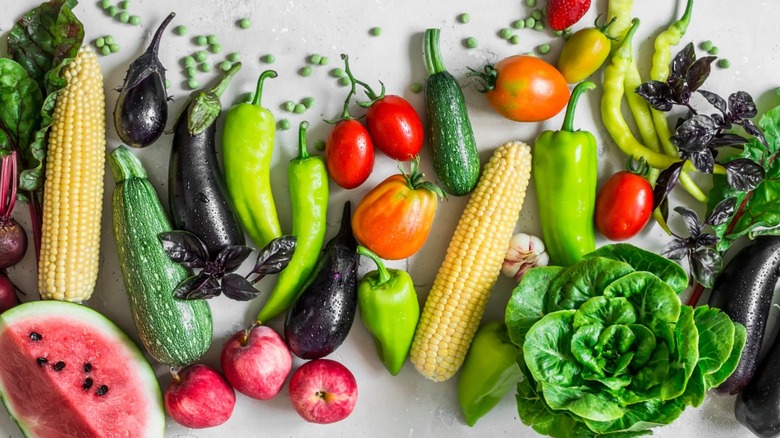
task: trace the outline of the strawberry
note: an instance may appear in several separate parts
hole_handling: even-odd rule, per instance
[[[581,19],[591,6],[591,0],[548,0],[547,5],[547,15],[550,28],[556,31],[561,31],[571,26]]]

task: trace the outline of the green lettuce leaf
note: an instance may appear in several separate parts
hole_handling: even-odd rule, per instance
[[[545,312],[551,312],[564,309],[576,309],[586,301],[595,296],[603,295],[603,291],[614,281],[634,271],[632,267],[626,263],[599,257],[585,259],[574,265],[569,267],[554,279],[546,296],[545,303]]]
[[[527,332],[533,324],[540,320],[546,313],[544,309],[545,297],[553,280],[565,269],[561,267],[549,266],[533,268],[527,272],[514,290],[507,305],[505,313],[505,320],[508,328],[510,340],[517,346],[522,346]]]
[[[584,303],[577,311],[574,318],[574,328],[577,329],[582,326],[596,324],[601,326],[616,324],[632,324],[636,322],[638,317],[636,310],[628,300],[622,297],[610,299],[603,296],[599,296],[591,299]]]
[[[699,335],[698,346],[699,356],[698,365],[704,375],[712,373],[720,369],[729,357],[733,349],[735,334],[735,325],[726,314],[719,310],[705,305],[697,307],[694,311],[694,320]]]
[[[669,285],[674,290],[679,293],[685,290],[688,285],[688,277],[684,269],[677,263],[659,255],[626,243],[619,243],[605,245],[586,255],[585,258],[597,257],[601,257],[628,263],[635,271],[645,271],[650,272]]]
[[[705,376],[705,379],[707,388],[712,388],[721,385],[728,377],[732,375],[738,365],[741,358],[746,339],[746,330],[744,326],[740,324],[735,324],[735,329],[732,349],[728,358],[718,370]]]
[[[630,405],[626,408],[623,416],[615,421],[604,422],[590,421],[586,420],[586,423],[590,429],[600,434],[617,433],[633,433],[640,432],[644,434],[648,434],[647,429],[662,426],[670,423],[679,417],[684,409],[685,405],[679,401],[669,401],[665,402],[658,400],[651,400],[644,402]],[[614,435],[606,435],[611,437]]]
[[[33,134],[40,122],[40,109],[43,102],[43,97],[40,89],[37,84],[27,73],[22,66],[10,59],[0,58],[0,149],[7,151],[18,150],[27,150],[33,138]]]
[[[644,272],[634,272],[612,282],[604,291],[604,296],[610,298],[625,297],[634,307],[638,313],[639,320],[643,325],[647,326],[657,334],[655,328],[662,324],[675,324],[680,316],[681,303],[675,291],[667,284],[650,273]]]
[[[624,416],[625,410],[617,400],[610,396],[607,392],[594,390],[586,386],[570,386],[566,387],[553,384],[541,383],[542,391],[546,403],[554,410],[566,410],[585,420],[600,421],[614,421]]]
[[[523,354],[526,365],[535,381],[540,382],[553,383],[566,386],[579,384],[582,366],[576,361],[571,352],[571,342],[574,331],[572,324],[575,310],[566,310],[547,314],[528,331],[523,347]]]
[[[671,400],[680,396],[684,393],[688,381],[699,358],[698,349],[698,331],[694,322],[694,314],[693,309],[689,306],[682,306],[680,313],[679,318],[675,327],[675,344],[670,358],[672,362],[669,373],[664,381],[662,385],[660,397],[661,400]]]

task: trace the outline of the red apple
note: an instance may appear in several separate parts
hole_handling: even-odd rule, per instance
[[[306,363],[295,371],[290,381],[289,392],[291,401],[295,409],[306,421],[323,424],[333,423],[344,419],[350,415],[354,408],[357,401],[357,382],[352,373],[341,363],[327,359],[318,359]]]
[[[226,378],[236,390],[250,397],[263,400],[267,400],[278,394],[291,370],[292,364],[292,356],[282,337],[269,326],[259,325],[234,334],[224,345],[221,355],[221,366]]]
[[[175,421],[184,426],[192,428],[203,428],[217,426],[227,421],[232,414],[236,400],[235,392],[221,373],[213,368],[200,364],[195,364],[186,367],[174,374],[174,380],[168,387],[165,393],[164,401],[167,412]]]

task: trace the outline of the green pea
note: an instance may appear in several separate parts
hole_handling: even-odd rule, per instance
[[[129,7],[130,2],[127,0],[123,0],[118,3],[119,8],[123,10],[127,10]]]
[[[307,108],[305,105],[301,104],[296,104],[294,107],[293,112],[296,114],[301,114],[305,112]]]
[[[717,46],[714,46],[707,52],[711,55],[716,55],[719,53],[719,49]]]
[[[507,39],[511,38],[512,34],[512,30],[508,28],[504,28],[499,32],[499,36],[503,39]]]
[[[321,56],[319,64],[322,65],[327,65],[329,62],[329,58],[326,56]]]
[[[101,1],[100,5],[102,9],[107,9],[111,6],[110,1],[111,0],[101,0]]]
[[[119,45],[117,44],[112,44],[108,46],[111,53],[117,53],[120,49]]]
[[[470,16],[468,13],[461,13],[463,14],[459,14],[457,18],[458,22],[465,24],[469,22],[471,17]]]
[[[537,21],[535,25],[534,26],[534,30],[537,31],[543,31],[544,29],[544,23],[541,21]]]
[[[105,47],[105,39],[102,37],[100,37],[96,39],[94,43],[97,48],[102,48],[104,45]]]
[[[311,75],[312,74],[312,70],[310,66],[304,66],[299,70],[299,74],[304,77],[307,77]]]
[[[517,35],[513,35],[509,40],[510,43],[514,45],[515,45],[519,44],[520,40],[519,36]]]
[[[719,59],[717,62],[717,66],[721,68],[726,69],[730,67],[731,65],[730,61],[728,59],[722,58],[724,59]]]
[[[108,45],[115,44],[115,40],[113,36],[112,35],[108,35],[104,37],[105,44]]]
[[[540,54],[547,54],[550,50],[551,48],[549,44],[544,44],[537,46],[536,49]]]
[[[283,104],[283,109],[289,112],[292,112],[294,109],[296,104],[292,101],[288,101]]]
[[[528,28],[532,28],[535,26],[536,22],[536,21],[533,17],[529,17],[525,19],[525,27]]]
[[[172,86],[170,85],[172,85],[170,80],[168,79],[166,79],[165,82],[165,88],[168,89]]]
[[[198,83],[200,82],[193,78],[189,78],[187,82],[187,87],[192,90],[199,88],[200,84]]]
[[[536,0],[525,0],[525,3],[527,7],[532,8],[536,6],[537,2]]]
[[[184,57],[182,61],[183,65],[186,67],[191,67],[195,65],[196,63],[195,59],[191,56],[187,55],[189,56]]]
[[[339,79],[339,84],[343,86],[346,86],[351,85],[351,81],[348,76],[344,76]]]
[[[208,44],[213,45],[217,43],[217,39],[216,35],[212,35],[214,34],[206,36],[206,40]]]
[[[227,60],[231,62],[231,63],[235,63],[240,61],[240,54],[237,52],[232,52],[227,56]]]
[[[291,125],[288,119],[280,119],[278,123],[278,128],[281,130],[286,130],[290,129]]]
[[[203,62],[208,58],[208,54],[205,51],[201,50],[197,52],[196,52],[194,57],[197,62]]]
[[[206,62],[199,64],[199,70],[203,72],[209,72],[212,70],[212,66],[210,63]]]
[[[207,37],[204,35],[197,35],[199,36],[195,37],[194,42],[197,46],[206,46],[207,44]]]
[[[369,30],[369,34],[376,37],[380,36],[382,32],[382,29],[379,27],[374,27]]]
[[[182,25],[181,25],[174,27],[174,33],[180,36],[186,35],[188,30],[186,26]]]
[[[112,5],[106,9],[106,12],[112,17],[116,16],[119,12],[119,9],[115,6]]]
[[[262,57],[263,62],[270,64],[274,63],[276,59],[274,55],[270,54],[267,54]]]
[[[706,40],[700,44],[700,48],[705,51],[710,51],[714,46],[713,42],[709,40]]]
[[[410,85],[410,90],[414,93],[416,94],[421,92],[423,88],[422,84],[418,82],[415,82]]]
[[[220,44],[216,43],[217,44],[211,44],[209,47],[209,51],[215,54],[220,53],[222,49],[222,47]]]
[[[130,15],[126,11],[122,11],[124,12],[119,13],[118,18],[119,21],[123,23],[128,23]]]
[[[245,93],[243,93],[240,97],[241,102],[246,103],[251,103],[253,99],[254,96],[253,93],[249,92]]]
[[[525,28],[525,21],[522,19],[518,19],[512,23],[512,27],[516,29],[521,29]]]
[[[110,48],[109,46],[105,45],[100,49],[101,54],[104,56],[106,56],[110,54],[111,53]]]
[[[312,54],[309,58],[309,62],[312,64],[319,64],[321,60],[321,56],[317,54]]]
[[[531,15],[536,21],[541,20],[542,16],[542,13],[539,9],[532,11]]]
[[[222,61],[218,66],[219,69],[226,72],[230,70],[232,67],[232,63],[228,61]]]
[[[304,97],[301,102],[307,109],[312,107],[314,105],[315,101],[316,100],[312,97]]]
[[[251,21],[247,18],[243,18],[238,21],[238,26],[242,29],[249,29],[251,26]]]
[[[559,30],[560,31],[555,31],[554,30],[553,35],[558,37],[562,36],[564,32]]]
[[[140,24],[141,21],[139,16],[133,15],[129,17],[129,24],[136,26]]]
[[[344,72],[343,69],[339,68],[335,68],[330,71],[330,75],[333,77],[340,78],[344,76]]]
[[[189,66],[185,68],[185,76],[190,79],[195,78],[196,74],[196,70],[195,66]]]
[[[475,48],[478,46],[478,42],[476,38],[472,37],[469,37],[463,40],[463,42],[464,46],[471,49]]]
[[[323,140],[317,140],[315,143],[315,149],[319,151],[324,151],[326,147],[326,142]]]

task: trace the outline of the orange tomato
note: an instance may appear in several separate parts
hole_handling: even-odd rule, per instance
[[[390,260],[404,259],[416,253],[427,240],[437,206],[440,189],[429,182],[421,182],[422,174],[417,173],[414,167],[411,175],[398,174],[391,176],[379,184],[362,199],[356,208],[352,220],[353,233],[359,242],[382,258]]]
[[[496,76],[490,80],[491,89],[486,92],[487,99],[496,112],[509,119],[521,122],[535,122],[548,119],[556,115],[567,105],[569,98],[568,84],[560,72],[552,65],[537,57],[525,55],[516,55],[504,59],[494,66]]]

